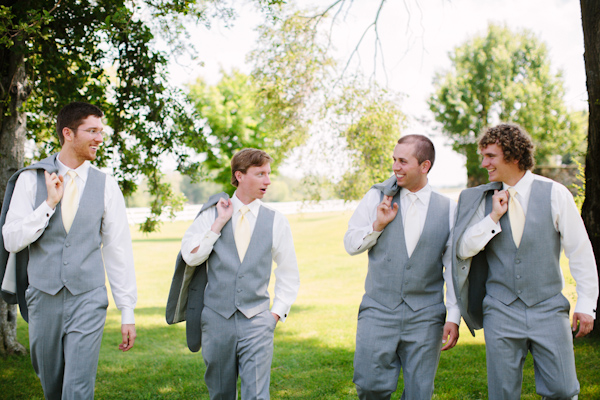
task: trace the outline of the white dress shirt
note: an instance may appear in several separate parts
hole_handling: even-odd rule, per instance
[[[126,215],[125,201],[116,180],[107,174],[104,195],[104,212],[101,229],[102,245],[102,257],[116,306],[121,312],[122,324],[134,324],[134,311],[137,301],[137,290],[130,231]],[[19,252],[37,240],[43,233],[55,211],[44,200],[36,209],[35,204],[37,185],[37,170],[26,170],[19,175],[2,231],[6,251],[14,253]],[[77,173],[76,182],[81,200],[88,176],[89,169],[94,167],[86,161],[74,171]],[[71,178],[67,173],[70,169],[59,160],[57,156],[58,174],[64,177],[64,188]]]
[[[516,196],[520,203],[526,216],[531,192],[531,187],[534,180],[540,180],[552,183],[551,198],[551,211],[554,227],[560,234],[561,247],[569,261],[570,271],[576,283],[576,289],[578,297],[575,312],[588,314],[594,316],[598,297],[598,278],[593,250],[582,219],[571,194],[565,186],[549,179],[527,171],[524,176],[514,187],[517,192]],[[502,231],[500,222],[495,223],[489,215],[485,216],[485,198],[479,206],[467,229],[458,243],[457,254],[462,259],[472,257],[481,251],[493,237]],[[503,190],[509,189],[507,185],[503,183]]]
[[[347,252],[351,255],[359,254],[373,247],[382,232],[374,231],[372,226],[377,217],[377,207],[380,203],[381,193],[378,189],[370,189],[358,205],[348,224],[348,229],[344,237],[344,245]],[[452,234],[451,233],[444,249],[442,260],[444,267],[443,275],[446,285],[446,297],[447,321],[459,324],[461,316],[457,303],[452,280],[451,255]],[[423,231],[432,190],[431,186],[428,184],[416,193],[418,200],[414,201],[420,216],[420,232]],[[399,211],[404,217],[411,203],[408,194],[409,190],[401,189]],[[451,201],[448,219],[450,232],[452,232],[456,207],[455,202]]]
[[[274,272],[276,279],[274,290],[274,296],[271,311],[279,316],[281,321],[284,322],[297,295],[300,283],[298,267],[291,230],[288,220],[279,212],[274,210],[272,258],[277,265]],[[183,237],[181,251],[183,260],[190,266],[198,266],[208,259],[215,243],[221,235],[212,231],[211,227],[216,219],[214,206],[204,211],[199,215],[188,229]],[[247,205],[250,211],[245,214],[248,220],[251,234],[254,230],[260,207],[265,205],[258,199]],[[240,208],[244,205],[235,194],[231,198],[233,207],[232,224],[234,235],[240,212]],[[199,247],[196,253],[192,253],[192,249]]]

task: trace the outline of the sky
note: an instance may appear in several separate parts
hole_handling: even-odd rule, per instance
[[[351,63],[351,68],[361,68],[368,77],[374,73],[379,84],[404,95],[400,108],[409,118],[409,124],[402,134],[417,133],[426,135],[432,139],[436,147],[436,163],[429,175],[429,181],[435,187],[459,186],[467,183],[463,157],[454,152],[435,124],[421,122],[434,120],[426,101],[433,91],[433,78],[436,72],[450,68],[449,52],[473,36],[484,34],[489,23],[504,24],[513,30],[529,29],[548,47],[553,71],[562,70],[566,91],[565,102],[570,109],[585,110],[587,97],[583,53],[583,39],[579,0],[388,0],[384,5],[378,23],[381,46],[375,69],[373,52],[374,35],[372,29],[368,31]],[[201,76],[212,85],[218,82],[221,70],[230,71],[233,67],[249,73],[252,67],[246,63],[246,55],[254,47],[257,36],[255,28],[262,20],[251,5],[239,7],[239,15],[230,28],[215,22],[210,29],[196,27],[191,35],[200,57],[195,63],[179,59],[171,65],[171,83],[181,86]],[[368,26],[374,21],[379,0],[346,0],[349,5],[338,15],[332,29],[333,56],[341,63],[345,64]],[[334,0],[303,0],[295,2],[302,6],[322,8]],[[297,160],[292,159],[280,169],[283,174],[298,175]]]

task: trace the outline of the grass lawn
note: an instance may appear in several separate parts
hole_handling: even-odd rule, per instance
[[[301,289],[286,324],[278,324],[275,335],[275,349],[271,378],[271,399],[356,399],[355,390],[352,383],[354,343],[357,311],[362,295],[367,262],[366,255],[351,257],[345,253],[342,240],[350,213],[339,213],[294,215],[289,217],[294,236],[301,274]],[[144,236],[132,228],[139,297],[136,312],[137,341],[134,348],[126,354],[117,350],[120,339],[120,315],[111,300],[100,357],[96,388],[96,399],[209,399],[203,382],[204,366],[199,353],[193,354],[186,348],[184,323],[170,326],[165,323],[164,310],[180,239],[191,222],[164,223],[160,233]],[[436,379],[434,399],[487,399],[487,384],[484,341],[481,330],[474,339],[463,325],[458,346],[442,355]],[[28,357],[12,357],[0,360],[0,399],[43,399],[41,387]],[[576,340],[575,347],[578,375],[582,390],[579,399],[600,399],[600,343],[588,339]],[[524,376],[522,399],[539,399],[535,393],[532,360],[528,355]],[[27,324],[19,316],[18,337],[20,342],[28,347]],[[565,269],[567,286],[564,292],[572,303],[575,297],[574,282]],[[398,390],[391,398],[400,399],[403,384],[400,378]]]

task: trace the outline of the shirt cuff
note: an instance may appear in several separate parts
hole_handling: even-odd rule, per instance
[[[502,231],[500,222],[498,221],[496,224],[489,214],[484,220],[485,221],[482,227],[487,234],[488,234],[490,238],[496,235]]]
[[[276,314],[279,315],[280,319],[279,321],[283,323],[286,319],[289,313],[290,309],[290,307],[288,307],[282,303],[280,302],[274,302],[274,303],[271,309],[271,312]]]
[[[460,323],[461,317],[460,311],[457,307],[456,309],[452,308],[447,310],[447,315],[446,322],[450,322],[454,323],[460,327]]]
[[[124,307],[121,310],[121,324],[135,324],[134,311],[132,308]]]
[[[577,301],[574,312],[578,313],[582,313],[590,315],[595,319],[596,317],[596,311],[597,303],[595,300],[593,301],[588,300],[583,298],[579,298]]]
[[[52,217],[56,210],[54,207],[54,209],[50,207],[46,201],[43,201],[38,207],[35,212],[41,214],[45,215],[46,220],[48,220]]]

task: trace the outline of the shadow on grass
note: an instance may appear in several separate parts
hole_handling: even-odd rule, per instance
[[[138,336],[134,349],[127,353],[117,351],[120,329],[113,312],[109,315],[102,346],[96,384],[96,399],[209,399],[203,379],[205,368],[200,353],[191,353],[186,346],[184,324],[169,326],[164,322],[164,308],[137,308]],[[304,399],[327,400],[356,399],[356,394],[352,381],[353,365],[353,349],[327,345],[327,337],[307,337],[305,331],[310,327],[299,325],[292,328],[278,328],[275,337],[275,348],[271,376],[271,399]],[[436,378],[434,399],[487,399],[487,389],[484,345],[460,343],[455,349],[442,353]],[[14,356],[0,359],[0,399],[43,399],[42,389],[27,356]],[[577,340],[575,347],[582,390],[581,398],[600,398],[597,365],[600,358],[599,340]],[[525,369],[523,399],[540,398],[535,395],[532,363],[529,355]],[[315,315],[314,307],[294,307],[294,316],[299,319]],[[26,324],[19,320],[18,340],[24,345],[28,345]],[[400,399],[403,385],[401,380],[392,399]],[[325,329],[316,329],[328,336],[333,333]],[[315,323],[327,326],[327,321]]]

